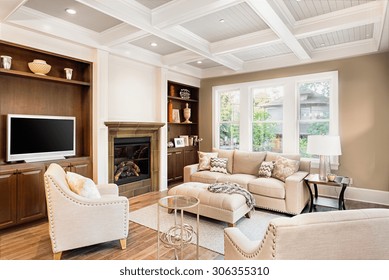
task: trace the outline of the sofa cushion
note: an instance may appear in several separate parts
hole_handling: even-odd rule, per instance
[[[277,179],[273,178],[258,178],[250,181],[248,185],[248,191],[253,194],[255,195],[259,195],[274,198],[281,199],[285,199],[285,184],[281,181]]]
[[[267,178],[271,177],[273,169],[274,169],[274,161],[263,161],[259,169],[258,174],[259,177],[263,177]]]
[[[210,161],[210,167],[211,165],[210,171],[213,172],[219,172],[225,174],[229,173],[227,171],[228,158],[211,158]]]
[[[210,165],[210,160],[213,156],[213,158],[218,157],[218,153],[212,153],[202,152],[198,151],[198,155],[199,159],[198,169],[199,171],[204,170],[210,170],[211,166]]]
[[[233,169],[234,155],[234,150],[226,150],[213,148],[212,151],[213,152],[218,153],[218,157],[223,158],[227,158],[228,160],[227,168],[227,172],[231,174],[233,173]]]
[[[226,176],[225,174],[217,172],[205,171],[200,171],[193,173],[191,176],[191,181],[194,182],[198,182],[210,184],[215,183],[217,182],[218,178],[223,177],[221,176]]]
[[[258,173],[259,168],[266,155],[266,152],[250,152],[235,150],[234,156],[233,173],[234,174],[246,174],[257,175]]]
[[[293,174],[299,170],[299,161],[290,159],[283,157],[279,156],[275,161],[272,177],[273,177],[280,180],[284,182],[287,177]]]
[[[257,176],[249,174],[228,174],[230,175],[225,175],[218,178],[217,181],[219,183],[226,183],[230,182],[239,184],[242,188],[247,189],[247,186],[250,181],[257,178]]]

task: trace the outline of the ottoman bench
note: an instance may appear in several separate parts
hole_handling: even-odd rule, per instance
[[[168,190],[168,195],[185,195],[195,197],[199,199],[199,215],[225,222],[229,224],[229,226],[235,226],[235,224],[241,217],[245,216],[249,218],[251,213],[249,207],[247,206],[245,197],[239,194],[214,193],[207,190],[209,184],[197,182],[188,182],[176,186]],[[196,209],[187,209],[184,211],[195,213]]]

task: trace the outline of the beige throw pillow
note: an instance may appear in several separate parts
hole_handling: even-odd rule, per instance
[[[299,170],[299,161],[295,160],[288,159],[280,156],[278,156],[275,161],[274,168],[272,173],[272,177],[273,177],[280,180],[285,182],[286,178],[290,176]]]
[[[92,180],[76,173],[71,172],[67,172],[66,175],[66,179],[68,183],[70,189],[75,193],[81,196],[92,199],[97,199],[101,198],[101,196],[97,188],[97,187]]]
[[[210,165],[210,159],[218,157],[218,153],[212,153],[202,152],[198,152],[199,160],[198,171],[206,170],[210,170],[211,166]]]

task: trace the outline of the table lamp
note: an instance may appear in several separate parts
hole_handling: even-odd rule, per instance
[[[307,153],[310,154],[319,155],[319,176],[320,180],[326,180],[327,174],[331,173],[330,163],[329,156],[341,155],[340,136],[322,135],[309,135],[308,138],[307,149]]]

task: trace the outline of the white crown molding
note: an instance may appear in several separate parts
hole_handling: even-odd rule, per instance
[[[8,18],[10,16],[15,12],[29,0],[9,0],[7,1],[2,1],[1,5],[0,14],[0,22],[5,22]]]

